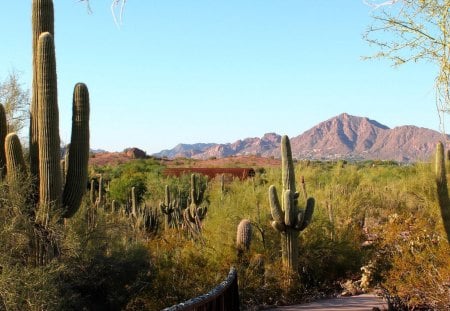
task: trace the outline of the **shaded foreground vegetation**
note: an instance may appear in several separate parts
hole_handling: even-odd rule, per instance
[[[137,160],[127,164],[111,167],[91,167],[90,176],[101,183],[93,183],[92,192],[85,195],[80,210],[62,224],[58,217],[50,218],[44,231],[32,221],[26,199],[32,186],[11,189],[4,183],[0,185],[1,202],[0,217],[0,310],[158,310],[206,292],[222,281],[233,264],[238,268],[241,301],[244,309],[255,309],[259,306],[294,303],[334,294],[345,290],[354,293],[372,288],[382,289],[395,307],[402,308],[424,306],[440,310],[450,305],[449,285],[450,277],[450,250],[440,215],[432,163],[401,166],[392,163],[372,162],[354,164],[300,161],[294,166],[297,180],[303,176],[307,193],[315,198],[316,206],[312,221],[299,237],[298,278],[294,283],[286,281],[281,261],[280,236],[270,225],[271,218],[268,196],[269,184],[281,188],[281,169],[258,169],[254,179],[225,181],[220,178],[209,180],[200,176],[195,180],[195,194],[202,193],[193,207],[191,176],[165,177],[162,173],[164,167],[154,160]],[[34,243],[37,232],[51,241],[52,253],[57,254],[47,265],[36,265]],[[247,246],[238,248],[237,228],[242,219],[248,219],[252,227]],[[166,202],[182,212],[169,219],[163,210]],[[189,226],[183,216],[189,209],[195,221]],[[200,215],[200,207],[207,211],[196,223],[195,217]],[[166,187],[172,197],[167,199]],[[306,199],[300,195],[299,202]]]

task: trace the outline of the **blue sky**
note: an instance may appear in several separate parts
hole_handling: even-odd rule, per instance
[[[74,0],[55,0],[55,38],[57,61],[61,140],[70,141],[72,89],[76,82],[84,82],[89,86],[91,101],[91,147],[119,152],[127,147],[138,147],[150,154],[183,143],[209,142],[226,143],[249,137],[260,137],[270,131],[295,137],[320,122],[344,112],[354,115],[368,117],[388,126],[413,125],[439,130],[439,118],[435,107],[433,86],[435,70],[432,64],[413,64],[394,68],[385,60],[362,61],[360,57],[374,52],[361,37],[370,20],[371,9],[360,0],[245,0],[206,1],[202,0],[128,0],[122,25],[119,29],[114,23],[110,10],[109,0],[91,0],[92,14],[88,14],[84,5]],[[0,23],[2,42],[0,50],[0,79],[4,79],[11,69],[21,71],[24,86],[31,87],[31,0],[3,2]]]

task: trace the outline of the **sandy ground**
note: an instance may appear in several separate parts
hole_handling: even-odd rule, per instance
[[[279,307],[272,309],[267,309],[274,311],[289,311],[304,310],[323,311],[327,310],[350,311],[367,311],[378,310],[375,308],[379,308],[379,310],[388,310],[387,302],[386,304],[381,297],[378,297],[372,294],[363,294],[358,296],[342,297],[329,299],[325,299],[310,303],[298,305],[287,306]]]

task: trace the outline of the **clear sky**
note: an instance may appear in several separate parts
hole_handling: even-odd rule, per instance
[[[360,0],[208,0],[128,0],[122,25],[119,29],[112,19],[109,0],[91,0],[92,14],[88,14],[84,5],[76,0],[55,0],[55,39],[57,63],[61,140],[70,141],[72,89],[76,82],[84,82],[89,86],[91,101],[91,148],[120,151],[127,147],[138,147],[150,154],[174,147],[178,143],[214,142],[225,143],[249,137],[260,137],[270,131],[295,137],[320,122],[344,112],[354,115],[368,117],[388,126],[413,125],[439,130],[439,119],[435,105],[433,88],[435,69],[431,64],[413,64],[397,68],[382,60],[363,61],[360,57],[374,52],[361,37],[370,20],[371,9]],[[14,0],[1,3],[0,79],[4,79],[12,68],[21,71],[24,85],[31,88],[31,0]]]

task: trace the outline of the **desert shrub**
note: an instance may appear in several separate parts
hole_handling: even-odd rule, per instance
[[[102,210],[98,211],[96,226],[88,226],[86,219],[89,201],[86,197],[77,215],[63,223],[59,220],[59,215],[50,215],[45,224],[35,222],[35,214],[29,199],[28,187],[12,189],[0,183],[1,200],[0,217],[0,300],[0,310],[119,310],[133,299],[150,281],[149,271],[151,267],[147,249],[140,243],[135,243],[131,240],[121,238],[128,236],[128,227],[123,220],[111,222]],[[37,260],[36,256],[42,257],[47,252],[46,243],[50,246],[51,256],[47,256],[45,261]],[[30,183],[24,178],[24,186]]]
[[[433,173],[430,164],[417,164],[408,168],[403,168],[398,176],[390,187],[392,193],[397,190],[398,208],[393,205],[385,209],[384,217],[379,217],[379,225],[376,231],[377,239],[374,247],[375,251],[370,267],[370,272],[373,282],[378,282],[394,307],[400,309],[411,309],[423,307],[430,309],[442,310],[450,305],[450,291],[448,285],[450,277],[450,252],[449,245],[446,240],[437,205],[436,192]]]
[[[135,300],[135,304],[146,310],[159,310],[205,293],[214,287],[226,277],[230,266],[210,259],[214,255],[214,251],[203,245],[195,242],[173,232],[170,234],[166,233],[163,237],[150,240],[148,246],[151,251],[151,257],[154,265],[152,281],[148,290],[142,293],[139,298]]]
[[[122,204],[126,204],[130,200],[130,196],[131,188],[135,186],[135,191],[136,199],[138,202],[142,201],[147,189],[146,186],[146,178],[145,174],[141,173],[130,173],[122,176],[118,178],[113,179],[110,184],[110,191],[109,189],[111,199],[116,201]]]

